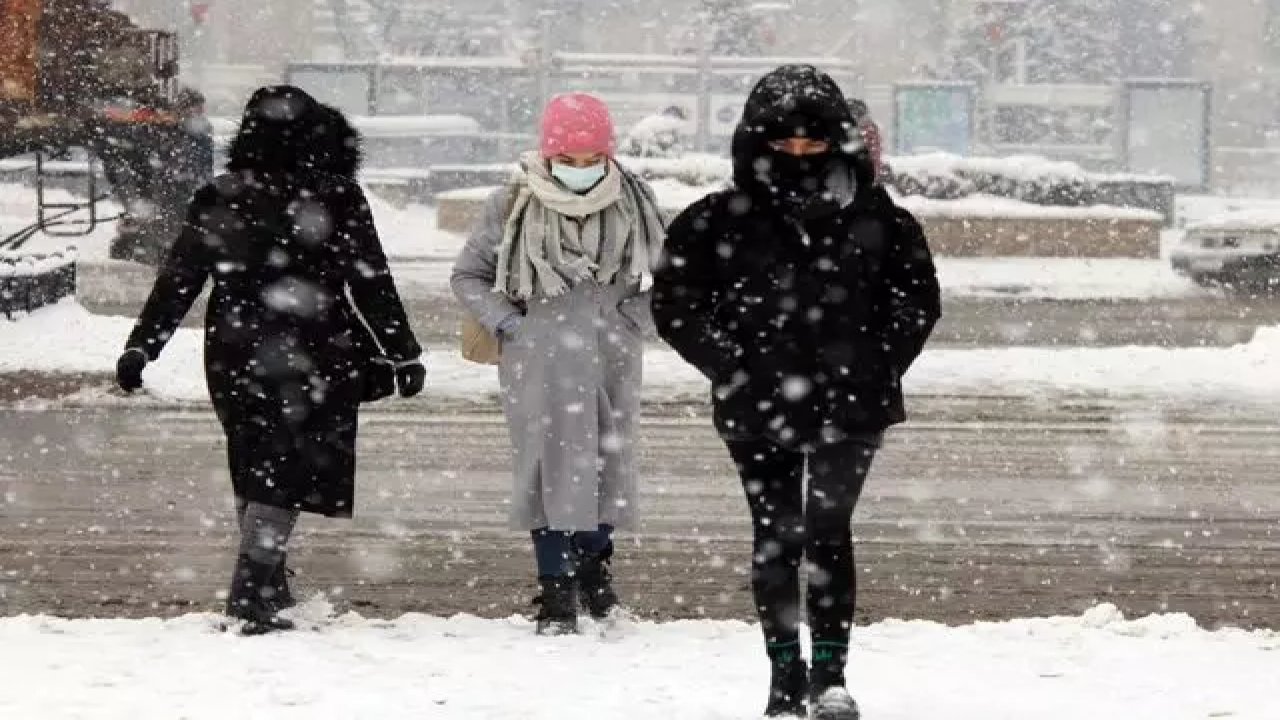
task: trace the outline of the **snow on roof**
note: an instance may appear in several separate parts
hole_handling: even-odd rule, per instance
[[[1191,231],[1268,231],[1280,233],[1280,208],[1258,208],[1224,212],[1187,225],[1186,230]]]

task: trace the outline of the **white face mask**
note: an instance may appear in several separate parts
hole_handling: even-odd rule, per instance
[[[582,193],[588,191],[597,185],[605,176],[607,172],[607,163],[603,162],[587,167],[580,168],[555,162],[551,162],[551,172],[553,177],[570,190],[577,193]]]

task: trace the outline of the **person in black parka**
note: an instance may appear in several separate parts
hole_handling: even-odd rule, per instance
[[[278,613],[285,546],[299,511],[350,518],[353,508],[357,416],[360,402],[386,393],[369,388],[369,371],[384,354],[405,397],[421,392],[425,377],[421,353],[394,284],[365,197],[353,178],[358,160],[357,138],[345,119],[295,87],[277,86],[259,89],[248,102],[239,132],[230,147],[227,171],[196,192],[181,233],[172,246],[117,366],[118,384],[128,392],[141,387],[144,365],[158,357],[208,280],[213,285],[206,314],[204,358],[208,391],[227,438],[232,485],[239,505],[241,544],[227,605],[228,615],[245,620],[244,632],[255,633],[291,627]]]
[[[752,514],[755,537],[752,585],[772,666],[768,716],[803,716],[811,703],[818,718],[857,718],[857,707],[843,685],[855,596],[851,516],[884,430],[905,419],[901,380],[921,351],[940,313],[939,287],[922,227],[876,183],[873,165],[840,89],[831,78],[811,66],[785,66],[764,77],[751,93],[733,139],[734,187],[708,196],[687,209],[670,225],[665,259],[655,277],[651,307],[661,336],[712,382],[715,424],[739,470]],[[807,613],[813,639],[813,668],[806,667],[799,646],[800,592],[798,566],[808,557]]]

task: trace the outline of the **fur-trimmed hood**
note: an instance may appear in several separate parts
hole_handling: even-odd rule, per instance
[[[227,169],[232,172],[247,171],[292,173],[311,169],[354,179],[362,162],[360,134],[339,109],[321,103],[302,89],[287,85],[262,87],[254,93],[246,105],[239,130],[229,147]]]

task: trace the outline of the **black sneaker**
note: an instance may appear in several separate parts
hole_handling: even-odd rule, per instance
[[[785,665],[772,665],[769,697],[764,716],[784,718],[807,718],[806,701],[808,690],[808,669],[803,661],[799,660]]]
[[[295,627],[292,621],[278,616],[278,610],[275,606],[276,589],[271,580],[278,566],[254,562],[246,555],[241,555],[237,560],[225,611],[228,617],[243,621],[241,635],[260,635],[272,632],[291,630]]]
[[[573,578],[568,576],[548,576],[539,578],[542,590],[541,594],[532,601],[540,608],[535,618],[537,634],[549,636],[575,634],[578,632],[578,624],[577,585]]]
[[[860,720],[860,712],[857,704],[843,685],[833,685],[820,690],[815,689],[811,695],[811,720]]]
[[[612,577],[610,569],[610,562],[613,551],[612,543],[600,554],[583,553],[579,554],[576,577],[581,604],[594,619],[605,619],[619,604],[619,599],[612,585]]]

